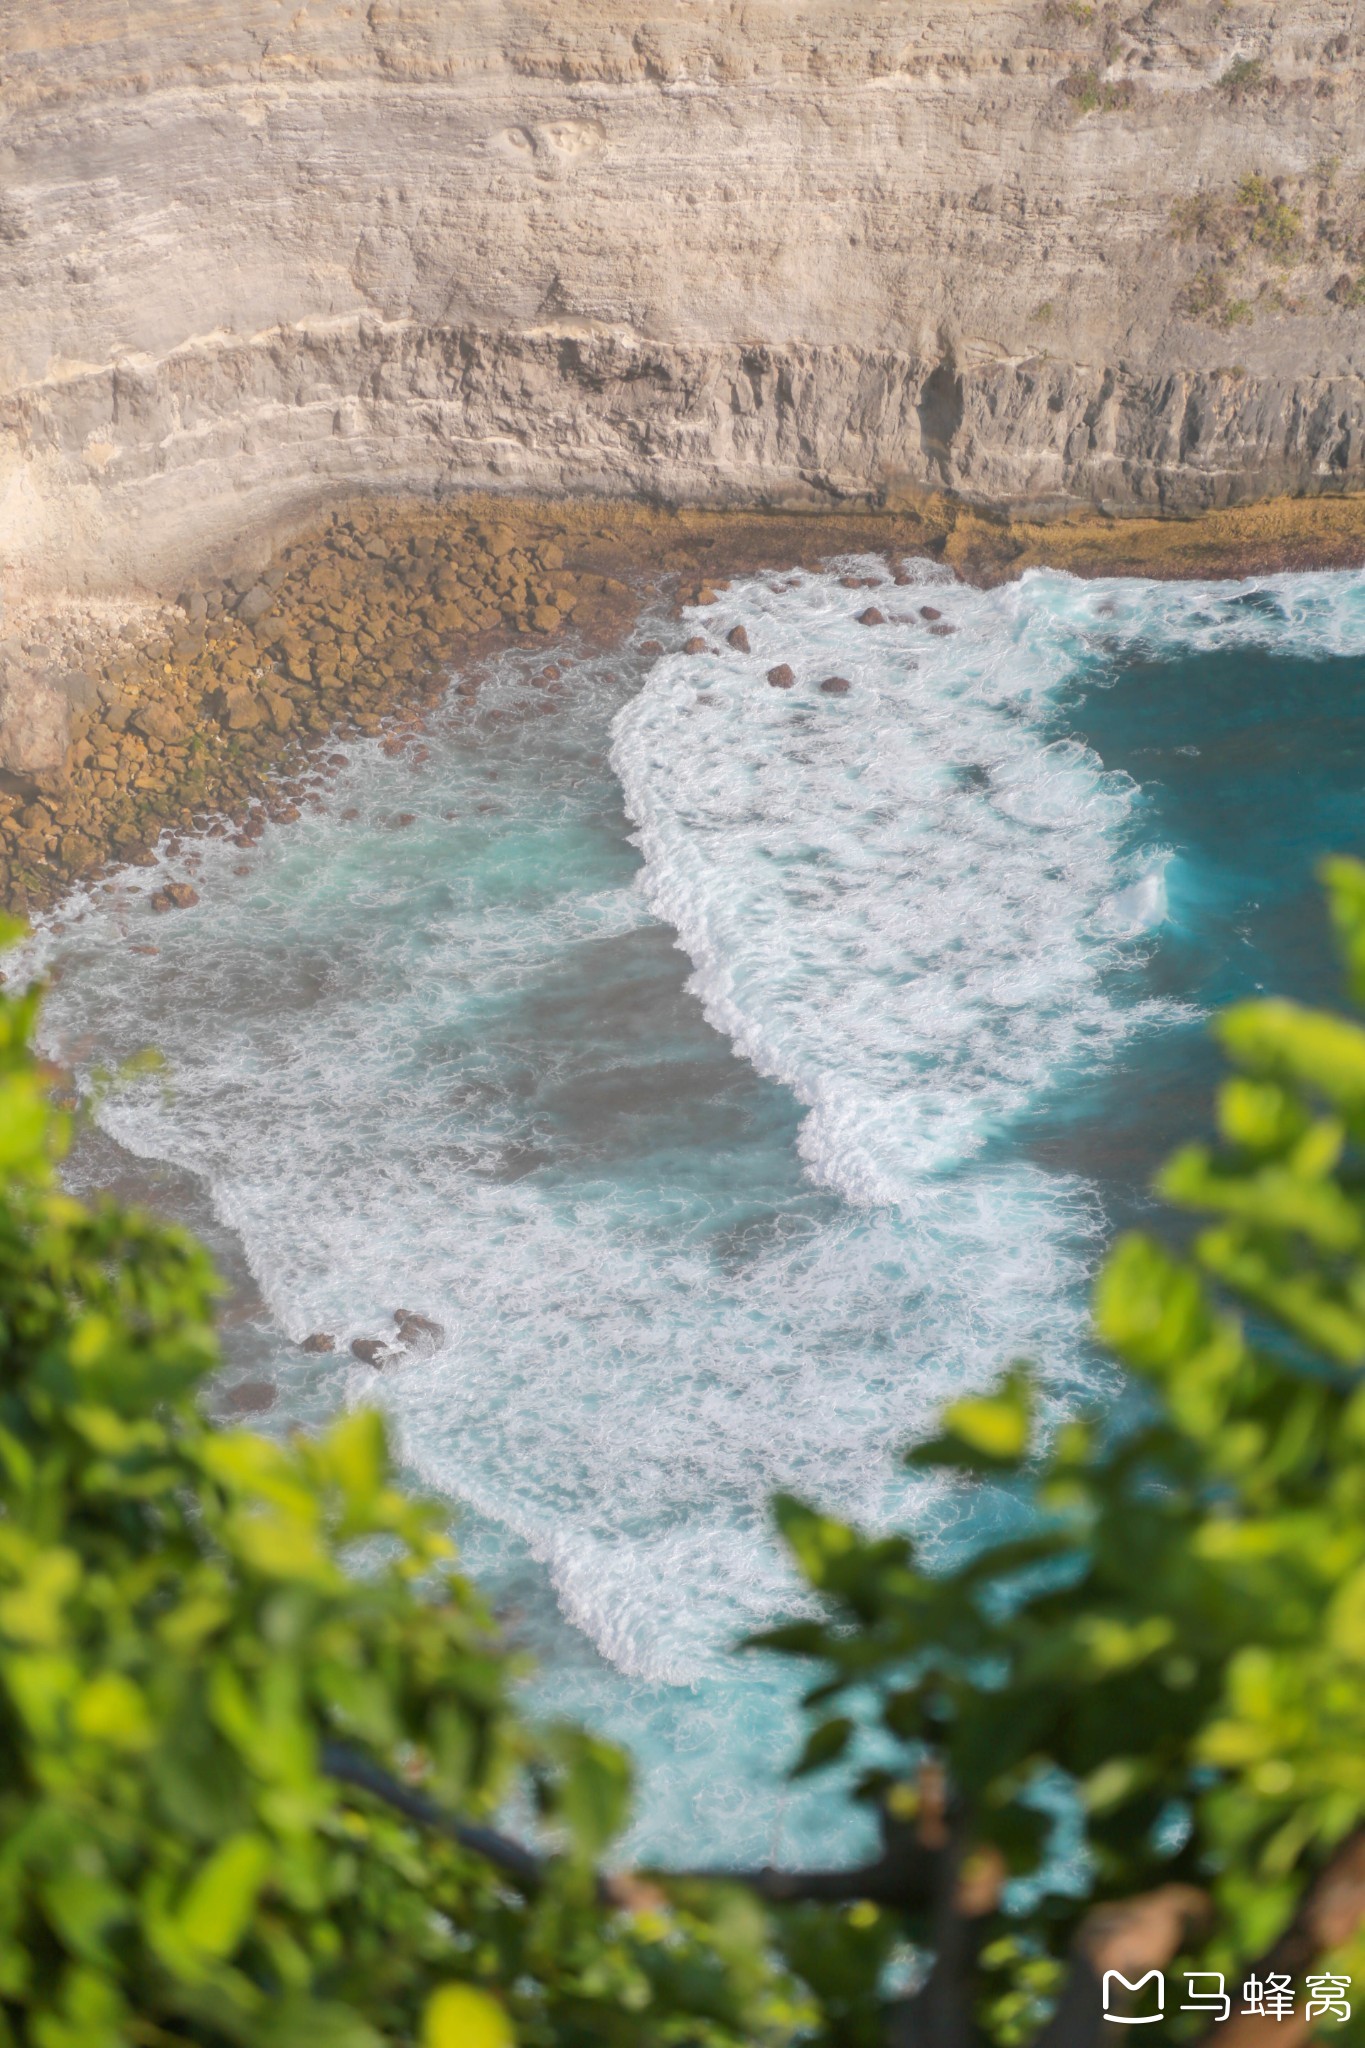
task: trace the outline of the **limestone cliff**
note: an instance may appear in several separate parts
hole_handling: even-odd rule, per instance
[[[983,504],[1195,509],[1278,491],[1359,488],[1365,456],[1365,8],[1351,0],[1152,1],[1135,12],[1082,0],[223,0],[0,0],[0,551],[11,592],[156,586],[328,495],[370,485],[636,491],[674,499],[816,502],[945,485]]]

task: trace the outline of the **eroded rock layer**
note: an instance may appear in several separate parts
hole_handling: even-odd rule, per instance
[[[356,487],[641,492],[671,500],[820,504],[946,486],[986,505],[1194,510],[1276,492],[1356,488],[1365,456],[1365,122],[1361,119],[1365,14],[1355,0],[1099,5],[1083,0],[585,0],[130,0],[0,0],[0,535],[10,589],[173,587],[187,567]]]

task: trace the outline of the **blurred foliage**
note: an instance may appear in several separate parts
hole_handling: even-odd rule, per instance
[[[62,1194],[54,1172],[68,1132],[31,1044],[38,993],[0,994],[0,2042],[59,2048],[199,2043],[211,2048],[507,2047],[511,2044],[736,2044],[786,2039],[796,2010],[768,1958],[763,1918],[747,1899],[717,1888],[664,1911],[614,1911],[599,1902],[594,1868],[627,1812],[628,1768],[616,1750],[567,1728],[533,1734],[510,1702],[516,1672],[479,1600],[453,1569],[442,1511],[397,1489],[380,1419],[349,1413],[319,1436],[282,1445],[207,1422],[197,1401],[218,1357],[211,1321],[216,1284],[205,1255],[183,1233],[105,1200],[91,1210]],[[516,1796],[558,1847],[544,1887],[528,1899],[478,1857],[325,1777],[319,1759],[326,1741],[345,1743],[476,1823]]]
[[[198,1402],[216,1360],[213,1271],[189,1237],[108,1201],[88,1209],[62,1194],[55,1173],[69,1127],[30,1048],[39,994],[0,994],[0,2047],[307,2048],[727,2048],[792,2040],[877,2048],[889,1971],[913,1970],[944,1937],[944,1900],[902,1913],[867,1902],[764,1911],[742,1888],[684,1880],[607,1905],[595,1873],[627,1815],[630,1776],[620,1753],[581,1731],[530,1728],[512,1699],[519,1669],[452,1559],[441,1510],[398,1489],[380,1419],[347,1414],[320,1436],[279,1444],[208,1422]],[[1316,1876],[1365,1814],[1365,1027],[1269,999],[1236,1006],[1215,1027],[1233,1071],[1218,1096],[1218,1143],[1184,1149],[1165,1168],[1159,1191],[1204,1222],[1182,1257],[1140,1234],[1119,1241],[1096,1284],[1096,1331],[1140,1392],[1121,1412],[1046,1423],[1028,1371],[954,1405],[909,1463],[939,1485],[1003,1503],[1010,1530],[929,1571],[905,1536],[871,1538],[788,1497],[777,1519],[817,1610],[756,1640],[819,1667],[801,1773],[847,1760],[872,1722],[884,1757],[858,1784],[887,1827],[913,1836],[934,1766],[949,1789],[942,1868],[969,1876],[998,1851],[1016,1880],[976,1921],[962,1960],[985,2037],[1008,2048],[1032,2039],[1050,2010],[1079,1921],[1091,1907],[1177,1880],[1208,1891],[1214,1914],[1173,1967],[1239,1974],[1285,1929]],[[555,1852],[529,1894],[472,1853],[324,1774],[323,1744],[338,1741],[476,1824],[510,1808],[532,1815]],[[1325,873],[1354,999],[1365,1005],[1365,866],[1338,860]],[[1323,1960],[1365,1981],[1365,1944]]]
[[[993,1396],[960,1400],[946,1411],[939,1439],[912,1452],[910,1466],[955,1489],[1001,1489],[1014,1532],[930,1572],[905,1537],[871,1539],[791,1498],[778,1503],[779,1525],[803,1577],[825,1602],[826,1619],[797,1621],[756,1639],[773,1650],[822,1662],[806,1762],[819,1766],[849,1752],[867,1698],[906,1766],[865,1772],[860,1794],[913,1815],[917,1765],[937,1758],[955,1794],[954,1831],[962,1855],[995,1843],[1019,1879],[981,1928],[974,1994],[988,2037],[1005,2045],[1030,2038],[1047,2009],[1078,1921],[1091,1906],[1177,1880],[1207,1889],[1216,1911],[1175,1967],[1240,1973],[1286,1928],[1312,1879],[1365,1818],[1365,1063],[1365,1030],[1353,1019],[1261,999],[1224,1012],[1214,1028],[1233,1070],[1218,1095],[1218,1144],[1182,1149],[1158,1181],[1167,1201],[1204,1219],[1185,1257],[1140,1234],[1120,1239],[1098,1278],[1096,1333],[1145,1390],[1140,1415],[1118,1425],[1100,1414],[1044,1428],[1030,1374],[1016,1369]],[[1365,866],[1337,859],[1323,871],[1354,1001],[1365,1004]],[[1326,1965],[1365,1982],[1365,1944],[1327,1958]],[[1061,1859],[1051,1834],[1060,1808],[1079,1839]],[[1365,2039],[1358,2016],[1334,2037]]]

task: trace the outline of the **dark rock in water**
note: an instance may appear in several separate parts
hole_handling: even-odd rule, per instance
[[[953,634],[958,630],[956,626],[948,622],[944,622],[930,626],[930,633],[936,637],[945,637]]]
[[[406,829],[416,822],[416,815],[409,813],[398,813],[388,821],[389,829],[395,830]]]
[[[869,606],[857,616],[857,622],[865,626],[878,626],[885,623],[885,616],[876,606]]]
[[[731,648],[746,654],[750,651],[750,644],[746,629],[742,624],[737,624],[727,635],[727,641]]]
[[[925,620],[932,622],[941,619],[942,615],[938,609],[929,605],[920,606],[919,616]]]
[[[433,1348],[444,1340],[446,1332],[443,1326],[434,1320],[413,1311],[398,1309],[393,1317],[399,1331],[399,1341],[407,1348]]]
[[[378,1340],[360,1338],[352,1341],[350,1351],[356,1358],[377,1370],[383,1370],[393,1355],[389,1346]]]
[[[277,1390],[271,1383],[264,1381],[247,1381],[228,1390],[224,1397],[224,1407],[228,1412],[236,1414],[256,1414],[268,1412],[276,1404]]]
[[[775,688],[786,689],[793,687],[795,680],[795,673],[788,664],[779,664],[767,670],[767,682]]]
[[[913,581],[912,577],[903,569],[894,573],[893,582],[898,587],[909,587]]]
[[[316,1332],[309,1335],[303,1342],[300,1348],[304,1352],[310,1354],[332,1354],[336,1348],[336,1339],[328,1333]]]
[[[701,654],[707,652],[707,643],[703,637],[694,635],[687,640],[684,644],[683,652],[690,655]]]
[[[153,912],[164,913],[174,909],[192,907],[200,901],[197,891],[188,883],[172,883],[151,895],[150,904]]]
[[[852,686],[849,680],[839,676],[830,676],[821,681],[818,687],[823,694],[845,694],[849,692]]]
[[[660,656],[664,651],[661,643],[652,638],[641,643],[639,651],[643,657],[652,658]]]

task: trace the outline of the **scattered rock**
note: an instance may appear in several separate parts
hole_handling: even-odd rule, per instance
[[[822,680],[818,687],[822,693],[832,695],[848,693],[852,687],[849,680],[840,676],[831,676]]]
[[[253,584],[241,598],[236,607],[236,615],[247,626],[255,625],[273,605],[274,597],[264,584],[259,582]]]
[[[779,664],[767,670],[767,681],[773,688],[788,689],[794,686],[796,678],[793,669],[788,664]]]
[[[930,605],[924,605],[919,608],[919,615],[922,619],[932,622],[940,620],[942,616],[941,611]]]
[[[945,637],[953,634],[958,630],[956,626],[947,622],[931,625],[930,632],[933,637]]]
[[[857,622],[864,626],[873,627],[886,623],[885,616],[880,610],[873,606],[869,606],[857,616]]]
[[[329,1333],[315,1332],[309,1335],[303,1342],[300,1348],[305,1353],[313,1355],[328,1354],[335,1352],[337,1340]]]
[[[709,586],[705,585],[698,590],[695,602],[698,606],[711,606],[717,602],[716,591]]]
[[[349,1349],[354,1357],[381,1372],[394,1356],[391,1347],[379,1340],[359,1338],[352,1341]]]
[[[267,1412],[274,1407],[277,1397],[277,1389],[270,1383],[261,1379],[240,1383],[227,1391],[223,1399],[223,1406],[228,1412],[238,1414],[258,1414]]]
[[[387,821],[389,829],[396,830],[406,829],[416,822],[416,814],[408,813],[399,813]]]
[[[444,1327],[439,1322],[413,1311],[401,1309],[395,1311],[394,1320],[399,1332],[399,1341],[406,1349],[433,1350],[444,1340],[446,1333]]]
[[[168,705],[154,701],[139,709],[130,721],[133,729],[143,735],[167,744],[182,744],[188,736],[184,720]]]
[[[89,670],[81,668],[70,668],[58,676],[58,684],[73,711],[89,711],[94,709],[99,700],[98,680]]]
[[[683,652],[689,655],[704,654],[707,650],[707,642],[703,637],[694,635],[684,643]]]
[[[214,693],[211,702],[219,721],[231,731],[242,732],[253,730],[265,720],[266,710],[246,683],[228,683]]]
[[[745,627],[741,624],[736,624],[727,635],[727,642],[732,649],[746,654],[750,652],[750,642]]]
[[[194,907],[200,900],[197,892],[189,883],[172,883],[151,895],[150,906],[154,912],[163,913],[176,909]]]
[[[640,644],[639,653],[646,658],[655,658],[661,655],[664,651],[661,643],[653,639],[649,639]]]
[[[897,570],[893,577],[894,584],[898,587],[908,587],[912,585],[913,579],[909,573],[903,570]]]

